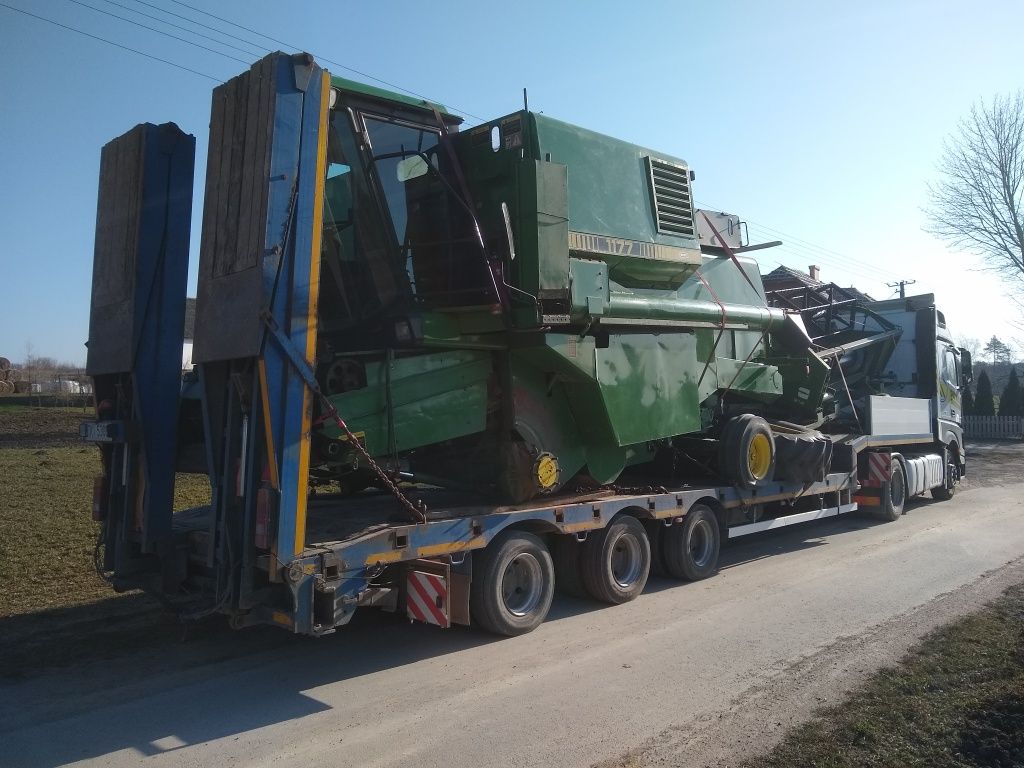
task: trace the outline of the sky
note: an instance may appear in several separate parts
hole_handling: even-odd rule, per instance
[[[599,0],[572,2],[521,0],[513,4],[473,3],[222,0],[0,0],[4,4],[136,50],[131,52],[0,6],[0,154],[5,180],[0,186],[0,214],[6,243],[0,254],[0,355],[19,361],[28,352],[74,362],[85,360],[100,148],[139,122],[175,122],[198,139],[189,295],[194,295],[211,91],[271,49],[311,51],[332,73],[378,85],[370,76],[435,100],[467,116],[467,126],[520,109],[524,86],[533,110],[685,159],[696,173],[694,191],[698,205],[741,215],[755,242],[782,239],[784,246],[756,254],[764,273],[781,263],[800,270],[817,263],[823,278],[885,298],[894,293],[887,283],[915,279],[907,293],[934,292],[955,334],[985,340],[994,334],[1024,346],[1024,332],[1013,327],[1019,314],[998,278],[981,270],[978,256],[950,248],[924,231],[929,181],[933,183],[944,140],[976,101],[1024,88],[1019,37],[1024,25],[1024,2],[862,1],[857,3]],[[207,51],[107,15],[116,14],[219,51]],[[138,14],[143,13],[216,39],[215,43]],[[197,74],[142,56],[142,52],[191,69]]]

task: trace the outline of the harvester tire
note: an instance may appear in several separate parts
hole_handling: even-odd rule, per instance
[[[590,597],[584,586],[580,572],[580,552],[583,546],[571,534],[554,535],[552,549],[555,571],[555,586],[558,591],[569,596],[580,598]]]
[[[776,461],[776,452],[774,439],[769,425],[763,418],[750,414],[742,414],[731,419],[724,425],[719,442],[719,453],[720,465],[724,475],[739,488],[753,488],[772,480]]]
[[[544,621],[552,603],[555,579],[553,562],[550,553],[540,538],[526,531],[510,530],[499,534],[485,549],[474,552],[473,575],[470,591],[470,610],[473,621],[487,631],[500,635],[513,636],[528,633]]]
[[[608,604],[621,604],[635,599],[643,590],[649,575],[651,560],[650,546],[643,523],[628,514],[618,515],[607,527],[590,533],[583,545],[580,555],[580,573],[587,592],[595,599]]]
[[[899,519],[903,512],[907,496],[907,491],[902,462],[898,458],[893,457],[890,479],[882,485],[881,504],[872,508],[872,514],[875,518],[884,522],[893,522]]]
[[[720,531],[718,521],[712,510],[704,504],[695,504],[690,509],[681,524],[674,525],[663,532],[664,546],[663,553],[667,570],[673,577],[691,581],[701,580],[712,576],[717,570],[720,547]]]

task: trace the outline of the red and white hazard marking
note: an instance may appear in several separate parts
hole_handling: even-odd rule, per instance
[[[868,453],[868,484],[874,486],[880,486],[890,479],[891,473],[891,454],[887,453]]]
[[[444,578],[438,575],[421,571],[408,571],[406,602],[407,614],[411,619],[439,626],[443,628],[449,628],[449,623],[447,605],[448,597],[446,584]]]

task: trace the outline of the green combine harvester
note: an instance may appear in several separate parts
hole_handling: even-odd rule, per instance
[[[458,119],[429,104],[333,77],[318,321],[317,374],[323,390],[370,457],[406,478],[451,487],[495,487],[511,503],[554,492],[575,477],[613,484],[627,466],[679,466],[673,454],[685,442],[687,456],[712,463],[736,483],[750,487],[771,478],[776,456],[767,417],[815,422],[827,376],[826,364],[807,352],[807,339],[782,311],[767,306],[756,262],[723,248],[701,248],[691,186],[694,176],[684,161],[524,110],[458,133]],[[319,426],[311,466],[315,479],[337,481],[354,492],[378,479],[351,438],[330,419]]]

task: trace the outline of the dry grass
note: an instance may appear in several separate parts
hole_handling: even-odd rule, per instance
[[[93,571],[93,552],[99,525],[91,520],[92,479],[101,472],[98,448],[78,442],[76,425],[84,419],[80,409],[39,409],[8,406],[0,409],[0,435],[17,439],[17,447],[0,446],[0,609],[0,617],[78,605],[110,597],[113,591]],[[176,508],[200,504],[209,500],[206,477],[179,475]]]
[[[791,768],[798,765],[819,768],[946,766],[950,768],[1007,768],[1024,765],[1024,585],[1009,590],[1002,598],[978,612],[931,634],[906,657],[900,667],[880,670],[843,705],[823,711],[813,721],[794,731],[769,755],[747,763],[747,768]]]

